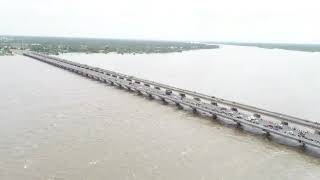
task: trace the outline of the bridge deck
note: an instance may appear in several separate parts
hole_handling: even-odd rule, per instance
[[[320,148],[320,133],[319,135],[320,124],[313,122],[285,115],[268,111],[245,105],[221,99],[211,97],[206,95],[177,88],[127,75],[90,66],[62,59],[31,52],[26,52],[24,55],[41,61],[79,74],[105,83],[125,88],[129,90],[145,94],[151,97],[157,97],[163,101],[175,103],[178,107],[189,107],[195,112],[205,113],[214,117],[215,118],[219,117],[220,118],[230,120],[240,127],[245,126],[260,130],[262,134],[269,136],[272,135],[277,135],[294,141],[298,144],[305,148],[310,146]],[[270,116],[280,120],[285,120],[285,122],[279,123],[268,120],[258,115],[253,116],[252,114],[238,111],[235,107],[246,110],[251,111],[255,114],[257,113]],[[287,124],[288,121],[308,128],[308,131],[296,127],[292,127]],[[228,105],[232,108],[219,107],[217,103],[227,105]]]
[[[201,99],[229,106],[234,107],[241,109],[258,114],[264,115],[266,116],[275,118],[282,121],[289,122],[311,128],[320,131],[320,124],[319,122],[315,122],[304,119],[291,116],[284,114],[279,113],[270,111],[252,106],[247,105],[219,98],[218,98],[200,93],[182,89],[167,85],[148,80],[126,75],[121,73],[116,72],[95,67],[93,67],[74,62],[66,60],[64,60],[64,62],[72,65],[76,65],[80,67],[84,67],[91,70],[102,73],[107,73],[121,77],[126,79],[128,78],[134,81],[137,81],[154,86],[155,87],[160,87],[165,89],[169,89],[178,93],[181,93],[189,95],[193,97],[197,97]],[[58,61],[63,60],[63,59],[55,57],[49,57],[48,55],[49,58],[54,59]],[[40,55],[42,54],[37,54]]]

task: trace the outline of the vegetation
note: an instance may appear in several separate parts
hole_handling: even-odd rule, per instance
[[[3,51],[7,52],[13,49],[25,49],[38,52],[49,54],[72,53],[76,52],[83,53],[108,53],[112,52],[121,54],[125,54],[129,53],[131,54],[154,53],[163,53],[180,52],[189,50],[204,49],[214,49],[220,47],[216,45],[210,45],[198,43],[177,42],[167,41],[146,41],[128,40],[106,39],[73,38],[44,37],[34,37],[12,36],[7,36],[5,37],[0,37],[0,49],[6,49]]]
[[[9,42],[11,40],[5,37],[0,37],[0,56],[7,55],[12,55],[11,46],[8,44]]]

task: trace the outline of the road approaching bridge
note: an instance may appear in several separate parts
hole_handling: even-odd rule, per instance
[[[24,52],[23,55],[52,65],[104,83],[122,88],[143,95],[145,95],[153,99],[158,99],[164,102],[173,104],[182,109],[189,109],[196,113],[204,114],[210,116],[215,119],[227,120],[237,127],[245,129],[249,128],[259,132],[259,133],[269,137],[280,137],[306,149],[311,148],[317,148],[320,152],[320,125],[319,123],[306,120],[286,115],[265,110],[251,106],[246,105],[194,92],[139,78],[107,70],[78,63],[55,57],[45,55],[33,52]]]

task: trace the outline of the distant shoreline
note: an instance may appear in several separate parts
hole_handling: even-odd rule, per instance
[[[220,47],[217,45],[211,45],[204,43],[181,42],[177,41],[153,41],[141,40],[105,39],[74,38],[43,37],[15,36],[0,36],[0,55],[12,55],[12,51],[17,50],[28,50],[41,53],[52,55],[58,55],[64,53],[84,53],[88,54],[95,53],[100,53],[107,54],[112,52],[120,54],[140,54],[163,53],[181,52],[186,51],[202,49],[216,49]]]
[[[320,44],[298,44],[280,43],[246,43],[228,42],[211,42],[220,45],[229,45],[240,46],[255,47],[267,49],[278,49],[294,51],[313,52],[320,52]]]
[[[78,38],[58,37],[48,37],[26,36],[0,36],[0,56],[10,56],[14,55],[13,51],[18,50],[27,50],[52,55],[56,55],[68,53],[81,53],[90,54],[97,53],[106,54],[110,53],[125,54],[147,54],[170,53],[204,49],[216,49],[221,47],[218,45],[229,45],[238,46],[255,47],[267,49],[278,49],[294,51],[309,52],[320,52],[320,44],[307,44],[273,43],[256,43],[234,42],[192,42],[151,40],[113,39]]]

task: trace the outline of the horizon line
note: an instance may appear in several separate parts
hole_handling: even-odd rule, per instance
[[[307,42],[309,43],[304,43],[284,42],[279,42],[253,41],[232,41],[228,40],[224,41],[210,40],[176,40],[156,39],[151,39],[153,38],[148,39],[140,38],[142,39],[136,38],[122,38],[116,37],[118,38],[98,37],[78,36],[58,36],[52,35],[54,36],[48,35],[20,35],[4,34],[0,34],[0,37],[25,37],[44,38],[55,38],[74,39],[87,39],[106,40],[120,40],[139,41],[150,41],[169,42],[176,42],[195,43],[205,43],[224,44],[285,44],[304,45],[320,45],[320,42],[315,43]]]

